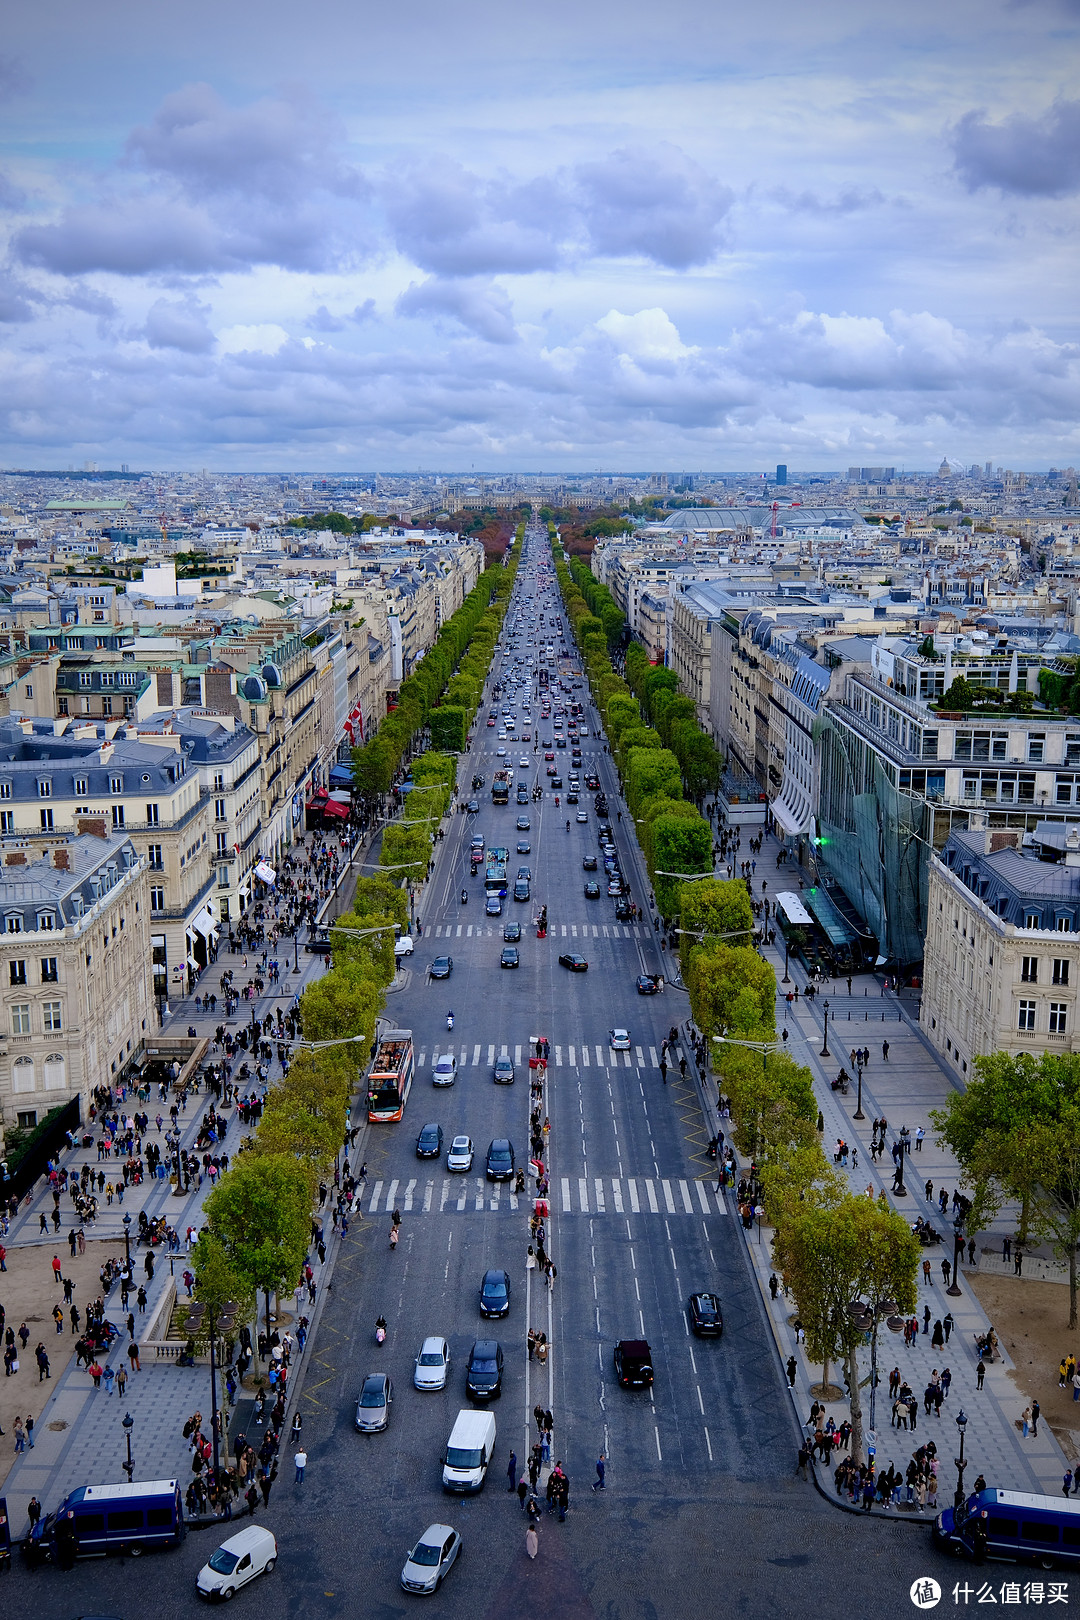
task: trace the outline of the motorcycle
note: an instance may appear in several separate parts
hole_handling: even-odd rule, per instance
[[[448,1031],[452,1031],[454,1027],[454,1016],[452,1011],[447,1013],[446,1026]]]
[[[468,891],[463,888],[460,897],[461,904],[466,904],[468,900]]]
[[[380,1316],[377,1320],[375,1326],[375,1340],[376,1344],[381,1346],[386,1341],[387,1333],[387,1325],[385,1319]]]

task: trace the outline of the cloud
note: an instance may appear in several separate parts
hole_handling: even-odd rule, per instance
[[[27,201],[27,195],[4,171],[0,170],[0,209],[11,211],[24,207]]]
[[[374,299],[369,297],[361,304],[356,305],[349,316],[350,321],[360,324],[376,318],[376,307]]]
[[[1080,190],[1080,100],[1058,100],[1039,117],[1016,114],[997,124],[990,123],[982,110],[973,110],[962,116],[952,132],[955,169],[970,191],[989,186],[1019,196],[1061,197]]]
[[[491,344],[511,344],[518,340],[510,298],[503,288],[490,281],[453,281],[433,278],[420,284],[412,283],[398,299],[395,306],[398,313],[410,317],[450,318]]]
[[[174,349],[193,354],[207,353],[214,347],[215,337],[208,324],[209,308],[191,298],[171,301],[161,297],[149,308],[144,330],[147,343],[155,349]]]
[[[598,162],[579,165],[574,172],[574,187],[593,253],[613,257],[640,256],[670,268],[681,269],[710,262],[725,245],[724,221],[734,202],[733,193],[678,148],[667,144],[651,151],[627,147]]]
[[[877,187],[862,188],[853,186],[844,189],[833,198],[822,198],[815,192],[808,189],[795,193],[785,186],[774,187],[769,195],[781,206],[793,212],[824,216],[843,216],[863,211],[883,205],[888,200]]]
[[[308,329],[326,333],[336,333],[345,329],[345,321],[331,313],[325,304],[321,304],[305,323]]]
[[[620,351],[641,360],[672,360],[697,352],[682,343],[678,329],[662,308],[651,308],[627,316],[614,309],[596,322],[597,328],[609,336]]]
[[[501,181],[486,181],[457,162],[443,158],[404,166],[387,174],[382,187],[383,205],[397,248],[421,268],[445,276],[527,272],[555,267],[560,253],[550,217],[542,218],[529,188],[520,188]]]
[[[23,283],[6,271],[0,269],[0,323],[25,323],[34,319],[35,311],[32,305],[36,295]]]
[[[269,355],[277,353],[289,340],[289,333],[275,322],[250,325],[237,325],[221,330],[217,335],[218,343],[225,354],[240,354],[244,353]]]

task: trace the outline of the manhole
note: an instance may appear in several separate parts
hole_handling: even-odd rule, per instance
[[[49,1430],[55,1432],[61,1432],[67,1429],[68,1423],[64,1420],[54,1420],[48,1424]]]

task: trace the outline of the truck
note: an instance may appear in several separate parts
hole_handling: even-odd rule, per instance
[[[367,1079],[368,1118],[370,1122],[392,1122],[401,1120],[411,1087],[414,1072],[413,1031],[406,1029],[387,1029],[379,1036],[375,1055]]]
[[[504,768],[495,772],[492,781],[491,796],[493,804],[508,804],[509,798],[511,773]]]

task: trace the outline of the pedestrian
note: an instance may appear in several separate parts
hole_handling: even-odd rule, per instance
[[[521,1510],[525,1512],[529,1486],[527,1472],[523,1472],[518,1480],[517,1489]]]
[[[307,1453],[302,1449],[296,1452],[294,1456],[295,1474],[294,1484],[303,1484],[307,1460]]]
[[[138,1346],[132,1338],[132,1342],[129,1344],[127,1353],[132,1372],[140,1372],[141,1370]]]
[[[122,1361],[121,1361],[116,1370],[116,1385],[118,1397],[122,1400],[124,1396],[128,1379],[128,1375]]]
[[[508,1485],[507,1490],[511,1493],[515,1491],[517,1478],[517,1460],[515,1451],[511,1450],[507,1469]]]
[[[1068,1497],[1072,1489],[1073,1479],[1072,1469],[1067,1469],[1063,1478],[1063,1496]]]
[[[1003,1237],[1002,1254],[1003,1261],[1008,1261],[1011,1256],[1011,1239],[1007,1236]]]
[[[29,1449],[34,1449],[34,1435],[35,1421],[32,1414],[27,1414],[25,1421],[25,1428],[27,1439]]]
[[[1029,1435],[1032,1414],[1030,1406],[1025,1408],[1021,1416],[1022,1433],[1025,1438]]]
[[[928,1333],[932,1314],[929,1306],[924,1306],[923,1319],[923,1327],[922,1331],[924,1335]]]
[[[52,1261],[52,1268],[55,1280],[58,1285],[62,1285],[63,1280],[62,1273],[62,1265],[58,1255],[54,1255]]]
[[[955,1324],[951,1312],[948,1312],[943,1320],[943,1325],[945,1344],[949,1343],[951,1333]]]
[[[951,1272],[951,1263],[947,1258],[943,1258],[941,1262],[941,1270],[945,1286],[949,1287]]]
[[[798,1450],[796,1469],[794,1473],[802,1475],[803,1479],[808,1481],[808,1474],[807,1467],[811,1459],[811,1454],[804,1439]]]
[[[924,1285],[929,1287],[932,1286],[931,1264],[928,1259],[924,1259],[922,1263],[922,1268]]]
[[[980,1359],[977,1365],[977,1389],[980,1390],[984,1387],[984,1381],[986,1368],[982,1359]]]
[[[1038,1432],[1038,1424],[1041,1411],[1041,1406],[1037,1399],[1032,1402],[1031,1407],[1032,1436],[1037,1438]]]
[[[770,1276],[769,1281],[769,1289],[772,1300],[775,1301],[777,1297],[779,1285],[779,1280],[774,1271]]]
[[[916,1129],[915,1146],[915,1151],[920,1152],[922,1148],[923,1141],[925,1137],[925,1130],[920,1126]]]
[[[530,1524],[526,1536],[526,1551],[530,1560],[535,1560],[538,1554],[539,1539],[538,1536],[538,1529],[536,1524]]]
[[[883,1040],[882,1045],[882,1053],[884,1061],[888,1061],[889,1051],[889,1043],[887,1040]]]
[[[786,1369],[789,1388],[793,1388],[795,1384],[797,1372],[797,1363],[794,1356],[789,1356],[786,1365]]]
[[[605,1457],[604,1453],[600,1453],[595,1466],[597,1478],[592,1487],[594,1492],[605,1489],[606,1472]]]

